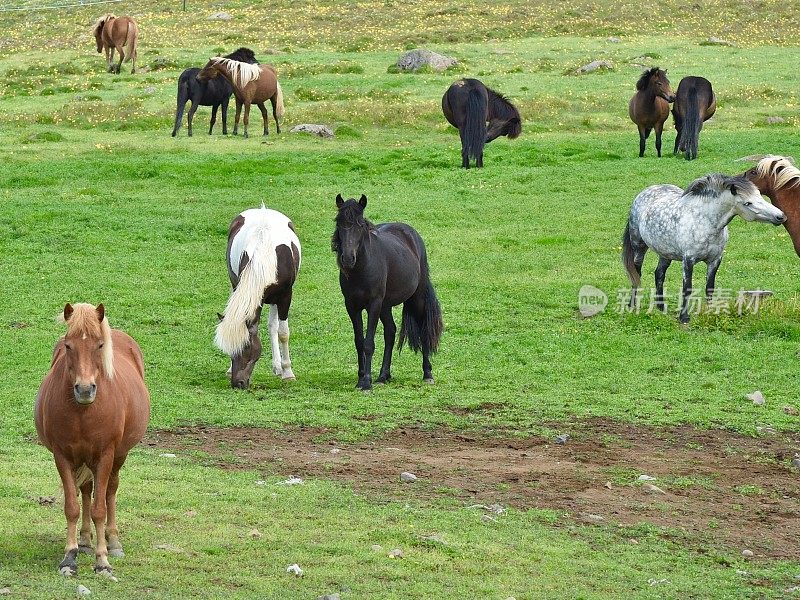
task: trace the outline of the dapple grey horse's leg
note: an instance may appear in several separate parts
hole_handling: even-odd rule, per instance
[[[392,308],[389,306],[383,308],[380,317],[384,332],[384,344],[385,344],[382,364],[377,383],[383,383],[388,382],[391,378],[390,372],[392,351],[394,346],[396,333],[396,326],[392,314]]]
[[[664,294],[663,290],[665,277],[667,270],[671,263],[671,260],[659,256],[659,262],[655,272],[655,282],[656,294],[655,303],[657,308],[663,312],[666,311],[664,300]]]
[[[688,305],[688,300],[692,292],[692,280],[693,268],[696,261],[688,258],[684,258],[683,263],[683,281],[681,303],[681,308],[679,318],[680,322],[684,324],[689,322]]]
[[[706,297],[709,302],[713,296],[715,285],[715,279],[717,271],[721,263],[722,255],[717,259],[708,263],[708,269],[706,285]]]

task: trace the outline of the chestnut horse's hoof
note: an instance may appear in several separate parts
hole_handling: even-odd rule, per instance
[[[64,558],[59,565],[59,571],[62,576],[69,577],[77,575],[78,570],[77,559],[78,549],[76,548],[66,553]]]
[[[118,558],[123,558],[125,555],[123,550],[120,546],[120,548],[109,548],[108,552],[109,556],[115,557]]]
[[[84,554],[88,554],[92,555],[95,553],[93,547],[90,545],[79,545],[78,548],[78,552]]]

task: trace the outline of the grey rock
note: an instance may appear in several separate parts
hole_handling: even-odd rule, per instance
[[[757,390],[747,395],[746,394],[746,398],[752,401],[754,405],[761,406],[765,404],[765,399],[761,391]]]
[[[143,90],[143,93],[149,95],[151,95],[155,93],[156,92],[156,88],[153,86],[149,86]]]
[[[644,474],[643,474],[638,477],[638,481],[655,481],[656,479],[657,478]]]
[[[753,551],[752,551],[748,549],[744,549],[742,552],[742,556],[748,558],[752,558],[754,555]]]
[[[299,577],[303,576],[304,572],[299,566],[297,563],[291,565],[286,568],[286,572],[294,575],[298,577]]]
[[[723,39],[714,36],[710,36],[706,41],[700,43],[703,45],[709,45],[724,46],[733,47],[734,45],[733,43]]]
[[[786,122],[784,118],[776,116],[770,116],[766,118],[766,123],[769,124],[782,124]]]
[[[252,539],[260,539],[262,536],[261,532],[257,529],[252,529],[248,534],[248,536]]]
[[[426,65],[436,71],[443,71],[459,63],[454,58],[439,54],[426,49],[415,49],[402,54],[398,59],[396,63],[397,68],[403,71],[416,71]]]
[[[77,594],[80,596],[89,596],[92,592],[86,587],[82,585],[78,585],[77,588]]]
[[[339,593],[334,593],[332,594],[328,594],[318,597],[317,600],[341,600],[340,597]]]
[[[301,124],[293,126],[290,130],[291,133],[307,133],[324,138],[333,138],[335,134],[331,128],[325,125],[319,124]]]
[[[208,20],[217,20],[228,21],[232,19],[232,17],[229,13],[225,12],[218,12],[214,13],[208,17]]]
[[[400,478],[402,482],[408,483],[412,483],[417,481],[417,476],[410,472],[401,472],[400,474]]]
[[[10,588],[6,587],[2,587],[4,588],[0,588],[0,595],[9,595],[12,593]]]
[[[651,494],[666,494],[666,492],[660,488],[652,484],[647,483],[642,486],[644,491]]]
[[[381,545],[377,544],[373,544],[370,549],[374,552],[381,552],[383,549]]]
[[[605,40],[611,43],[619,43],[621,42],[620,38],[613,36],[609,37]]]
[[[614,70],[613,64],[609,61],[605,60],[595,60],[579,68],[575,72],[576,75],[585,74],[599,70]]]
[[[389,558],[404,558],[404,554],[402,550],[398,548],[395,548],[389,552]]]
[[[589,513],[581,513],[582,520],[586,522],[593,523],[597,523],[601,522],[605,519],[600,515]]]
[[[792,460],[792,465],[796,468],[800,469],[800,456],[795,456]]]
[[[570,438],[571,437],[567,434],[560,434],[555,437],[555,442],[558,444],[566,444],[566,443]]]

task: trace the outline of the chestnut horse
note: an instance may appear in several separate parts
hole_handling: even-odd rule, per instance
[[[134,340],[124,332],[110,328],[103,305],[66,304],[62,314],[68,331],[55,345],[50,369],[38,391],[35,407],[35,423],[40,441],[53,453],[64,491],[64,509],[68,526],[65,556],[59,566],[60,573],[68,577],[77,574],[77,555],[79,551],[92,553],[90,517],[96,530],[95,572],[112,572],[107,555],[123,556],[116,521],[116,494],[119,482],[118,474],[130,449],[140,441],[148,425],[150,409],[149,393],[144,381],[144,368],[141,350]],[[78,489],[81,493],[83,510],[79,541],[77,527],[80,510],[77,499]]]
[[[666,75],[666,70],[662,70],[657,67],[653,67],[643,73],[636,85],[637,92],[631,99],[629,105],[629,115],[631,119],[638,127],[640,142],[640,148],[639,157],[644,157],[645,142],[654,128],[656,133],[656,148],[658,157],[661,157],[661,141],[664,123],[668,117],[670,111],[669,104],[675,100],[675,96],[670,87],[670,83]]]
[[[796,253],[800,256],[800,170],[795,166],[790,158],[781,156],[768,155],[763,157],[747,157],[758,160],[758,164],[741,175],[754,183],[761,193],[769,197],[773,204],[785,213],[786,219],[784,225],[790,236]]]
[[[250,107],[253,102],[258,106],[262,114],[264,129],[264,135],[268,135],[268,114],[264,103],[269,100],[272,105],[277,132],[280,133],[280,126],[278,120],[284,113],[283,94],[274,69],[271,65],[251,64],[221,57],[215,57],[210,60],[197,76],[200,81],[205,81],[221,76],[227,80],[233,88],[236,99],[236,113],[233,134],[237,135],[241,111],[244,104],[244,137],[248,138],[248,130]]]
[[[96,41],[98,54],[105,50],[108,72],[120,73],[122,63],[126,61],[132,61],[131,74],[135,73],[135,68],[137,55],[138,33],[138,27],[134,20],[129,16],[117,17],[111,13],[98,19],[95,23],[92,30]],[[115,48],[119,53],[120,59],[115,68],[113,64]],[[127,55],[125,51],[127,46]]]

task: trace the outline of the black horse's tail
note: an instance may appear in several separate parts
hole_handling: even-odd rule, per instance
[[[182,124],[182,120],[186,102],[188,101],[190,96],[189,85],[189,77],[184,77],[182,74],[178,83],[177,100],[177,104],[174,128],[172,133],[172,137],[175,137]]]
[[[630,224],[628,223],[625,228],[623,236],[622,259],[623,265],[627,272],[633,288],[635,289],[639,287],[641,282],[641,278],[636,268],[634,260],[634,252],[631,241],[630,230]]]
[[[427,258],[423,256],[423,275],[426,280],[423,298],[423,305],[421,309],[413,297],[404,303],[400,331],[398,351],[402,350],[403,345],[407,338],[409,347],[415,352],[426,349],[433,353],[437,351],[440,338],[443,331],[443,322],[441,308],[431,281],[428,275]]]
[[[482,155],[486,139],[486,125],[487,101],[481,93],[476,89],[470,89],[467,101],[467,112],[464,124],[464,143],[469,157],[477,159]]]
[[[696,158],[698,152],[699,134],[702,127],[702,118],[700,112],[697,89],[693,86],[689,90],[681,135],[682,144],[685,150],[685,159],[691,160]]]

